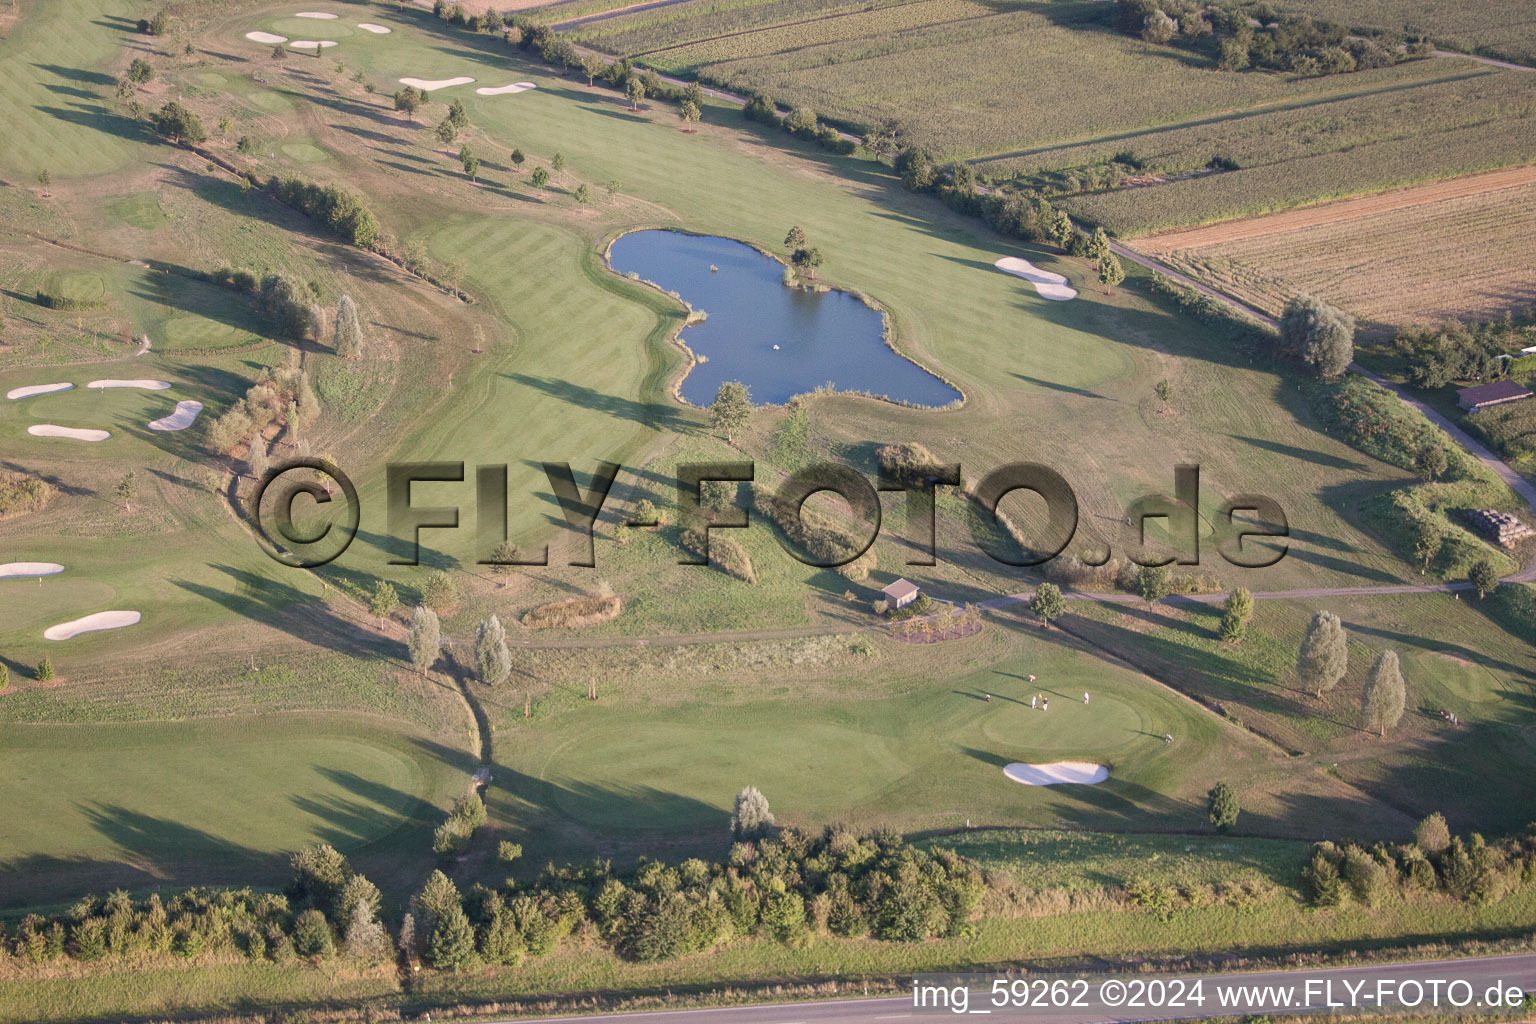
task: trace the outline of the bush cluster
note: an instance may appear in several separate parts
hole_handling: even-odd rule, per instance
[[[777,103],[764,93],[759,92],[751,95],[743,109],[743,116],[747,119],[781,129],[796,137],[813,143],[832,152],[842,155],[852,154],[858,148],[855,142],[842,136],[836,128],[819,121],[814,111],[807,107],[796,107],[788,115],[780,115]]]
[[[457,856],[467,845],[474,832],[486,822],[486,812],[484,804],[478,792],[472,792],[455,800],[445,821],[434,830],[433,849],[436,854],[445,858]]]
[[[1468,903],[1490,903],[1512,889],[1536,881],[1536,824],[1522,834],[1492,845],[1476,832],[1465,838],[1449,835],[1442,817],[1434,815],[1420,825],[1414,842],[1395,845],[1379,843],[1367,849],[1353,843],[1338,845],[1328,841],[1316,845],[1302,877],[1304,893],[1314,906],[1332,907],[1354,902],[1373,907],[1393,893],[1409,896],[1438,892]]]
[[[56,489],[46,481],[29,473],[6,470],[0,472],[0,518],[13,515],[40,511],[45,508],[55,495]]]
[[[73,298],[66,296],[60,292],[50,291],[46,289],[38,289],[35,294],[35,299],[38,304],[51,309],[62,311],[81,311],[105,308],[107,304],[104,299],[85,299]]]
[[[700,558],[708,556],[709,563],[728,575],[754,585],[757,579],[750,557],[742,545],[729,537],[707,534],[702,526],[689,526],[680,531],[678,543],[683,550]]]
[[[322,223],[331,233],[353,245],[367,249],[374,248],[380,239],[381,232],[376,217],[364,206],[360,196],[335,186],[321,186],[294,176],[280,178],[274,175],[267,183],[266,188],[279,201]]]
[[[1394,349],[1406,359],[1410,382],[1416,387],[1430,389],[1442,387],[1453,382],[1484,382],[1497,379],[1507,372],[1513,375],[1528,373],[1526,359],[1532,369],[1536,369],[1536,358],[1526,357],[1503,361],[1497,356],[1517,353],[1522,349],[1536,344],[1536,328],[1501,322],[1470,324],[1454,321],[1437,328],[1408,328],[1398,333],[1393,342]]]
[[[824,564],[851,560],[860,547],[859,541],[839,529],[823,515],[803,505],[797,510],[780,499],[765,483],[752,486],[754,508],[778,528],[789,541],[816,562]]]

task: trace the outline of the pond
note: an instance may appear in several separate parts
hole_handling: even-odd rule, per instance
[[[722,381],[739,380],[748,386],[755,404],[781,404],[830,382],[836,391],[867,393],[921,406],[942,407],[963,397],[953,387],[892,350],[884,341],[880,313],[842,291],[813,292],[782,285],[783,265],[743,243],[719,236],[696,236],[668,230],[643,230],[621,236],[611,246],[610,265],[618,274],[633,273],[679,295],[708,318],[683,330],[680,338],[705,361],[692,368],[681,384],[682,398],[697,406],[709,405]]]

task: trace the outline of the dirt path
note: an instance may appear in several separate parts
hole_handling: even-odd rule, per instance
[[[1175,229],[1129,239],[1142,252],[1158,254],[1243,240],[1376,215],[1418,206],[1536,183],[1536,164],[1449,179],[1275,213],[1192,228]]]

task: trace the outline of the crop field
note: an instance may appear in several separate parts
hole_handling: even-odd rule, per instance
[[[1536,276],[1528,259],[1520,256],[1529,246],[1527,225],[1508,211],[1536,202],[1536,167],[1463,179],[1262,217],[1136,239],[1132,244],[1274,315],[1289,297],[1303,291],[1321,295],[1369,323],[1399,326],[1412,323],[1436,323],[1453,318],[1497,319],[1507,312],[1519,314],[1536,302]]]
[[[1528,64],[1536,62],[1536,17],[1529,5],[1518,0],[1495,0],[1474,5],[1456,4],[1444,5],[1419,3],[1414,0],[1281,0],[1276,9],[1332,20],[1354,27],[1428,35],[1439,45],[1473,51]]]
[[[1032,147],[1222,115],[1261,104],[1321,97],[1340,90],[1370,91],[1440,77],[1446,69],[1422,61],[1330,79],[1301,79],[1265,74],[1230,74],[1188,64],[1182,57],[1115,32],[1103,21],[1107,6],[1094,0],[1038,5],[967,0],[927,0],[824,11],[805,3],[756,4],[714,13],[712,5],[696,0],[652,11],[641,11],[578,27],[570,33],[575,40],[671,72],[691,74],[736,90],[764,90],[783,105],[807,105],[823,116],[865,126],[887,116],[899,119],[920,143],[942,157],[990,157]]]

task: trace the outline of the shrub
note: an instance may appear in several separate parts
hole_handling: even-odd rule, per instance
[[[56,494],[56,489],[46,481],[29,473],[5,470],[0,472],[0,519],[10,516],[42,511]]]
[[[520,621],[527,628],[537,629],[554,628],[574,628],[611,620],[621,613],[623,605],[622,599],[614,594],[603,595],[599,594],[561,600],[538,606],[525,613]],[[712,545],[720,543],[717,538]]]

